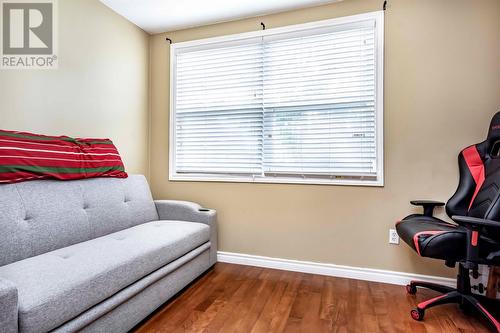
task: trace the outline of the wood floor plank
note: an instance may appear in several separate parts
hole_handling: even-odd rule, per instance
[[[252,292],[252,287],[262,270],[254,267],[247,267],[245,274],[241,275],[236,284],[229,282],[227,287],[228,291],[222,294],[220,298],[226,302],[205,330],[207,332],[219,332],[223,331],[227,321],[231,319],[234,312],[237,312],[246,296]]]
[[[233,318],[235,331],[240,332],[250,332],[253,327],[254,326],[263,310],[267,300],[271,296],[276,284],[276,280],[267,278],[269,275],[264,272],[259,278],[259,284],[255,291],[248,301],[242,306],[241,313],[240,312]]]
[[[275,332],[282,332],[286,324],[287,318],[288,318],[293,304],[296,298],[299,285],[300,285],[300,275],[295,273],[293,274],[288,274],[285,272],[282,277],[289,277],[284,293],[275,309],[273,317],[270,324],[270,331]]]
[[[162,307],[134,332],[139,333],[190,332],[196,333],[227,332],[256,333],[281,332],[292,333],[297,332],[374,333],[378,332],[453,333],[457,332],[466,333],[491,332],[491,328],[477,315],[465,315],[458,306],[452,304],[433,308],[426,312],[425,320],[421,322],[414,321],[409,315],[410,310],[422,301],[437,296],[436,292],[419,289],[417,295],[407,295],[403,287],[386,284],[253,267],[218,263],[215,267]]]

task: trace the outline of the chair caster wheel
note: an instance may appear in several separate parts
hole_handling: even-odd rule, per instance
[[[407,285],[406,286],[406,290],[407,294],[414,295],[416,294],[417,290],[416,286],[409,284]]]
[[[410,311],[412,312],[410,313],[412,318],[413,319],[417,321],[422,321],[424,317],[424,310],[417,308],[414,309]]]

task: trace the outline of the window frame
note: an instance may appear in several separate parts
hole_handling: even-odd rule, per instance
[[[222,182],[257,183],[301,184],[330,185],[373,186],[384,187],[384,95],[384,11],[379,11],[366,13],[288,26],[202,39],[170,44],[170,94],[169,117],[169,181]],[[179,49],[188,49],[204,48],[213,43],[219,44],[224,43],[228,44],[241,42],[242,40],[278,34],[331,26],[367,20],[375,19],[376,47],[375,74],[376,78],[375,89],[375,126],[376,132],[375,136],[377,160],[377,171],[375,180],[371,178],[339,176],[304,177],[300,175],[280,176],[231,175],[217,174],[191,174],[177,173],[175,169],[176,125],[176,114],[175,110],[176,102],[176,55]]]

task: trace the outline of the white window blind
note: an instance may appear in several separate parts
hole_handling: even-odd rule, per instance
[[[177,173],[260,174],[262,166],[262,131],[263,127],[262,106],[262,52],[261,39],[220,47],[177,54],[176,108],[175,169]]]
[[[172,92],[173,98],[171,120],[171,179],[181,179],[332,183],[363,183],[380,185],[382,181],[382,140],[381,63],[383,30],[376,24],[383,24],[381,13],[370,13],[329,21],[208,40],[174,44],[172,48]]]

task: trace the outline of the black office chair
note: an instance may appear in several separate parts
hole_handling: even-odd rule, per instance
[[[474,277],[478,277],[478,264],[493,265],[500,265],[500,111],[492,119],[486,140],[478,144],[470,146],[461,151],[458,157],[460,180],[456,192],[446,203],[446,213],[456,223],[448,223],[433,216],[434,207],[443,206],[443,202],[423,200],[410,201],[412,205],[423,206],[423,214],[412,214],[397,222],[396,229],[401,238],[421,256],[444,260],[447,266],[454,267],[458,262],[459,268],[456,288],[418,281],[412,281],[406,287],[408,294],[415,294],[418,286],[441,292],[442,295],[418,304],[411,312],[412,319],[423,320],[425,310],[437,305],[457,302],[463,310],[476,309],[500,332],[500,321],[480,303],[482,297],[471,293],[470,272]],[[493,301],[495,308],[500,309],[500,301]]]

